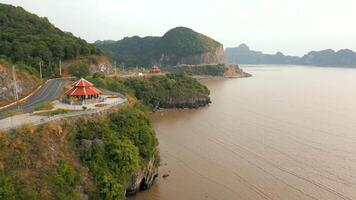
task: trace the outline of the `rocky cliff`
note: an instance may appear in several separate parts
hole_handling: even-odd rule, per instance
[[[151,187],[154,182],[155,179],[158,175],[158,164],[157,159],[154,155],[142,170],[137,172],[132,175],[128,185],[126,189],[126,196],[135,195],[137,192],[148,189]]]
[[[13,78],[12,74],[12,70],[11,68],[4,65],[0,64],[0,106],[2,106],[12,102],[15,101],[15,90]],[[33,91],[40,83],[38,79],[34,76],[23,70],[19,69],[16,70],[17,84],[17,88],[19,96],[19,98],[23,97],[27,95]]]
[[[214,49],[208,52],[205,52],[193,55],[189,55],[182,57],[178,57],[178,56],[174,54],[168,55],[162,54],[160,59],[158,60],[157,64],[162,64],[163,62],[166,67],[171,66],[178,66],[183,64],[187,65],[191,65],[212,64],[223,64],[227,63],[227,61],[223,45],[221,45]]]

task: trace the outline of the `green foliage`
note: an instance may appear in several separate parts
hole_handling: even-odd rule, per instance
[[[14,63],[23,63],[30,66],[37,66],[42,59],[43,63],[43,75],[48,76],[58,73],[58,67],[59,60],[63,60],[75,58],[82,56],[94,54],[101,54],[100,50],[89,44],[85,40],[75,37],[70,33],[64,32],[57,28],[49,22],[47,18],[41,18],[36,15],[29,13],[22,8],[4,4],[0,4],[0,55],[3,55]]]
[[[108,54],[113,60],[117,61],[119,65],[127,67],[135,67],[136,65],[145,67],[149,67],[151,60],[154,55],[154,51],[156,50],[158,43],[160,39],[159,37],[146,37],[142,38],[138,36],[132,37],[126,37],[120,41],[114,42],[96,42],[95,45],[102,50]]]
[[[18,64],[16,67],[17,70],[20,71],[24,71],[30,74],[31,75],[36,76],[34,77],[39,77],[39,72],[37,71],[38,70],[30,66],[23,64]]]
[[[153,64],[158,63],[164,67],[167,65],[176,65],[181,57],[199,54],[211,51],[222,45],[220,43],[202,34],[196,32],[191,29],[183,27],[178,27],[169,31],[162,37],[146,37],[142,38],[137,36],[131,37],[127,37],[118,41],[100,41],[95,43],[94,45],[105,52],[114,60],[123,65],[130,67],[135,67],[136,65],[148,68]],[[161,60],[162,55],[169,56],[171,60],[169,62]]]
[[[82,117],[75,122],[71,121],[60,123],[47,124],[42,127],[25,126],[9,133],[0,134],[0,191],[0,199],[9,200],[22,199],[35,200],[39,199],[50,200],[54,199],[63,200],[77,200],[81,199],[79,191],[83,191],[92,199],[100,199],[111,200],[120,199],[124,197],[126,187],[133,173],[142,169],[156,152],[158,143],[149,116],[147,107],[141,104],[136,104],[121,108],[117,111],[103,115],[94,116],[89,118]],[[84,173],[88,168],[91,173]]]
[[[129,92],[129,88],[126,87],[124,83],[124,80],[117,78],[106,78],[105,76],[97,75],[93,74],[95,75],[91,78],[88,78],[89,81],[93,83],[96,87],[101,88],[103,88],[111,91],[123,93],[124,94]]]
[[[78,131],[77,139],[82,143],[81,157],[84,164],[87,165],[93,175],[101,197],[108,200],[116,199],[123,196],[128,179],[132,173],[140,169],[155,151],[157,145],[157,141],[148,114],[142,106],[132,106],[113,113],[105,120],[91,120],[84,122],[78,123],[76,128]]]
[[[14,180],[10,177],[9,177],[2,173],[0,173],[0,199],[5,200],[15,200],[16,198],[16,194]]]
[[[169,74],[157,76],[153,76],[146,78],[138,77],[126,79],[108,78],[94,78],[89,80],[99,87],[104,88],[109,90],[133,95],[143,102],[143,103],[151,108],[157,108],[169,103],[185,102],[194,99],[208,99],[210,92],[207,87],[198,82],[196,79],[184,74],[180,73],[173,73]]]
[[[80,199],[79,195],[74,189],[78,182],[80,177],[78,173],[70,164],[66,159],[62,157],[59,161],[57,169],[57,175],[54,180],[54,183],[57,188],[57,192],[58,191],[56,195],[58,200],[73,200],[77,199],[78,200]]]
[[[219,76],[223,76],[227,69],[227,68],[225,64],[218,64],[214,65],[180,65],[175,67],[171,67],[166,70],[179,73],[184,73],[190,75],[196,75]]]
[[[162,38],[160,42],[160,47],[162,52],[169,55],[175,55],[180,57],[199,54],[211,51],[217,48],[222,44],[202,34],[196,32],[191,29],[183,27],[178,27],[173,29],[172,29],[165,34]]]
[[[35,200],[39,199],[38,196],[35,191],[27,186],[20,183],[21,182],[16,181],[16,178],[6,175],[2,172],[0,172],[0,199],[3,200],[14,200],[18,199],[29,200]]]
[[[75,63],[70,65],[69,67],[68,65],[68,72],[75,76],[79,78],[83,78],[87,77],[90,73],[89,66],[87,64],[79,62],[80,63]]]
[[[161,76],[152,76],[147,79],[137,78],[132,78],[125,81],[125,85],[129,88],[134,91],[134,95],[144,103],[152,108],[161,107],[166,104],[171,103],[185,102],[189,101],[193,99],[204,98],[208,98],[210,92],[209,92],[208,88],[200,83],[195,79],[189,76],[182,74],[177,74],[174,73]]]

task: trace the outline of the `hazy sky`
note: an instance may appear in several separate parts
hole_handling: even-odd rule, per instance
[[[356,49],[356,0],[213,0],[117,0],[0,0],[1,3],[6,3],[22,6],[27,10],[41,16],[46,16],[54,24],[63,30],[68,31],[90,42],[107,39],[118,40],[126,36],[138,35],[143,36],[160,36],[170,29],[177,26],[185,26],[207,35],[223,43],[225,47],[237,46],[242,43],[248,44],[252,49],[261,50],[267,53],[274,53],[278,51],[294,55],[302,55],[308,51],[332,48],[336,50],[344,48]]]

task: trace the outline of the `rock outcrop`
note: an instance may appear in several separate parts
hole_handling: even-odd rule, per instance
[[[199,54],[185,56],[183,57],[179,57],[176,55],[168,55],[162,54],[161,58],[159,59],[158,63],[165,63],[166,67],[169,66],[176,66],[184,64],[185,65],[191,65],[212,64],[225,64],[228,62],[227,61],[223,45],[220,45],[220,46],[213,50],[208,52],[204,52]]]
[[[0,106],[5,105],[14,101],[15,101],[15,90],[13,78],[12,73],[12,69],[3,65],[0,64]],[[36,78],[25,71],[19,70],[18,69],[16,74],[17,82],[17,89],[19,97],[20,98],[25,96],[32,92],[39,84],[39,82]]]
[[[137,172],[131,176],[131,179],[127,187],[126,192],[126,196],[134,195],[141,190],[145,190],[150,188],[152,185],[155,179],[158,175],[158,166],[157,159],[154,155],[149,161],[148,163],[142,171]]]

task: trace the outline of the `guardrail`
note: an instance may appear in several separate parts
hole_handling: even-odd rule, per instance
[[[125,98],[122,98],[116,102],[112,103],[111,104],[104,107],[99,108],[91,110],[86,110],[70,113],[56,115],[40,119],[40,120],[30,123],[36,126],[63,119],[71,117],[75,117],[83,115],[91,115],[100,113],[106,111],[111,108],[117,105],[127,102],[127,98],[125,97],[121,94],[117,95]],[[21,126],[23,124],[15,126],[13,126],[2,130],[5,131],[11,131],[9,130],[15,129]]]

